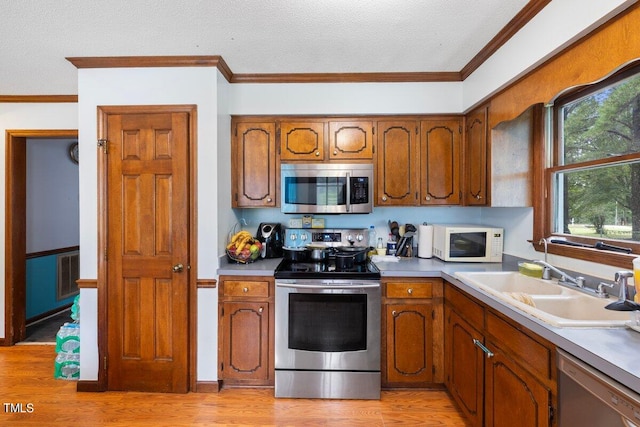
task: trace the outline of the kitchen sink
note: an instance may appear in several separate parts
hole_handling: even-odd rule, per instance
[[[517,272],[459,272],[454,275],[468,284],[474,285],[488,292],[500,297],[505,292],[523,292],[532,295],[560,295],[569,290],[551,281],[526,276]]]
[[[454,275],[464,282],[498,298],[502,301],[527,313],[551,325],[558,327],[623,327],[629,319],[629,312],[608,310],[603,307],[618,299],[614,298],[601,298],[559,285],[556,280],[544,280],[523,275],[518,272],[459,272]]]

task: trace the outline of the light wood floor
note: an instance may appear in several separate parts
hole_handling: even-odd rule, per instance
[[[385,391],[380,401],[348,400],[273,399],[273,389],[225,389],[215,394],[191,393],[182,395],[127,392],[77,393],[75,382],[53,379],[54,345],[19,345],[11,347],[0,347],[0,394],[3,407],[0,416],[0,425],[10,425],[48,427],[125,426],[210,426],[214,425],[281,426],[385,426],[389,425],[420,426],[465,426],[464,420],[445,391]],[[11,413],[7,408],[10,403],[14,409],[21,403],[24,413]]]

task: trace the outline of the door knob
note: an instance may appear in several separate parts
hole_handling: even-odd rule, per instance
[[[184,268],[183,264],[179,264],[181,263],[174,265],[173,268],[172,267],[174,273],[182,272]]]

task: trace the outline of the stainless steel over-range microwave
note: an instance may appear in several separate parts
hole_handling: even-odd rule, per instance
[[[351,214],[364,213],[371,213],[373,206],[373,164],[322,163],[316,164],[306,163],[302,164],[281,164],[281,212],[286,213],[310,213],[333,214],[347,213]]]

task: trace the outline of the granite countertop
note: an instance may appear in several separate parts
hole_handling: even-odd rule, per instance
[[[437,259],[401,258],[393,261],[379,260],[375,263],[383,277],[440,277],[496,310],[519,323],[569,353],[580,359],[636,392],[640,394],[640,333],[626,328],[560,328],[552,326],[514,307],[504,303],[487,293],[458,279],[454,273],[466,271],[517,271],[516,259],[506,261],[502,263],[448,263]],[[250,264],[232,264],[225,258],[220,261],[219,275],[262,275],[271,276],[282,258],[261,260]]]

